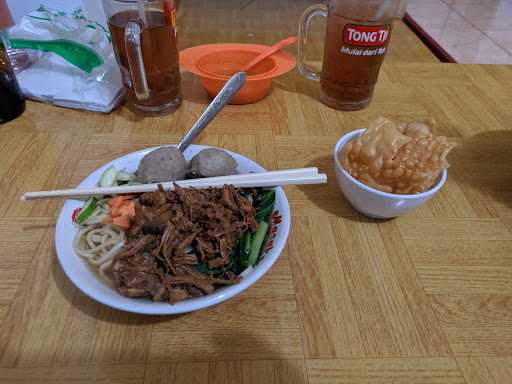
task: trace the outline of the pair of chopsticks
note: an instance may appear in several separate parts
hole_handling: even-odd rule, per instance
[[[157,190],[159,184],[165,190],[174,190],[175,184],[181,187],[206,188],[211,187],[221,187],[226,184],[230,184],[236,187],[267,187],[291,185],[297,185],[320,184],[327,182],[327,175],[322,173],[320,175],[317,168],[311,167],[258,173],[242,174],[226,176],[187,180],[137,185],[129,186],[85,188],[46,191],[28,192],[24,193],[21,197],[21,201],[50,198],[85,198],[91,196],[131,194],[150,192]]]

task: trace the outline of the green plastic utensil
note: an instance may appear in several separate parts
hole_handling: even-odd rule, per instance
[[[49,40],[12,39],[10,39],[10,44],[12,48],[21,49],[32,49],[47,52],[52,52],[62,57],[67,61],[86,72],[89,73],[96,67],[103,64],[103,58],[93,50],[88,47],[73,41],[65,39]]]

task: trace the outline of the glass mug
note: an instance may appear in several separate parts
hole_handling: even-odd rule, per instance
[[[103,0],[104,9],[108,19],[108,24],[116,57],[121,73],[127,96],[128,107],[136,113],[151,116],[163,115],[174,112],[182,102],[181,86],[176,31],[176,9],[174,0],[145,0],[140,3],[136,0]]]
[[[320,4],[312,6],[306,10],[302,16],[299,27],[299,72],[311,80],[320,81],[321,87],[320,101],[333,108],[347,111],[362,109],[370,103],[381,65],[386,54],[392,28],[392,22],[399,10],[401,0],[330,0],[327,5]],[[305,64],[305,47],[308,35],[311,19],[317,16],[321,16],[327,18],[324,48],[323,64],[321,73],[316,72]]]

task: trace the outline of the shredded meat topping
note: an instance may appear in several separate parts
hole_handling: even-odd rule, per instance
[[[209,269],[220,268],[229,264],[231,252],[244,231],[248,229],[255,231],[257,227],[254,207],[240,192],[232,186],[227,185],[222,188],[196,189],[187,189],[176,186],[174,191],[166,192],[162,190],[142,194],[136,202],[134,220],[127,234],[127,248],[115,257],[111,269],[118,292],[129,297],[151,297],[155,301],[165,300],[171,303],[213,292],[215,285],[235,284],[239,278],[232,273],[227,273],[224,279],[215,278],[209,274],[199,272],[196,268],[198,263],[206,262]]]

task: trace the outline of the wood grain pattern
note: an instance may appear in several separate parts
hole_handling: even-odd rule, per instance
[[[460,371],[455,360],[448,358],[424,358],[392,359],[380,358],[378,359],[346,359],[330,360],[326,359],[316,360],[309,360],[307,364],[310,383],[315,384],[333,383],[340,384],[365,383],[374,384],[467,384]]]
[[[473,240],[465,239],[461,240],[451,239],[404,239],[404,243],[415,264],[419,266],[434,266],[438,265],[451,266],[483,266],[487,265],[498,266],[512,266],[512,261],[510,255],[512,252],[512,241],[508,240],[494,241],[496,240]]]
[[[508,228],[511,234],[512,234],[512,218],[503,218],[502,220],[507,228]]]
[[[180,316],[166,319],[153,325],[149,355],[149,361],[233,360],[266,358],[279,359],[301,358],[303,353],[300,337],[300,329],[297,316],[296,306],[292,296],[278,294],[256,297],[246,297],[242,294],[228,302],[203,311],[185,316]]]
[[[431,295],[430,299],[435,312],[438,319],[441,324],[447,326],[464,326],[468,327],[489,326],[508,327],[512,326],[512,296],[508,295],[488,294],[471,295],[465,294],[463,295]]]
[[[404,297],[407,304],[408,310],[421,341],[425,356],[450,356],[451,352],[445,336],[440,325],[429,299],[424,290],[405,243],[401,237],[396,222],[391,222],[382,223],[379,227],[380,235],[386,249],[389,260],[393,267],[396,278],[401,289],[401,293]]]
[[[224,361],[205,363],[173,363],[151,364],[147,366],[145,379],[144,383],[151,384],[187,384],[191,383],[218,384],[235,384],[242,383],[252,384],[261,383],[280,384],[293,383],[302,384],[307,383],[305,367],[303,360],[261,360],[257,361]]]
[[[483,293],[506,294],[512,292],[512,267],[490,267],[486,266],[478,267],[449,267],[445,266],[433,267],[422,267],[418,266],[417,270],[424,288],[427,293],[436,294],[474,294]]]
[[[357,315],[350,294],[348,280],[343,268],[336,246],[335,229],[330,227],[328,218],[309,218],[308,224],[311,235],[311,241],[314,248],[318,265],[322,287],[327,303],[327,314],[333,338],[334,345],[337,356],[347,356],[360,355],[364,353],[363,335],[357,322]]]
[[[144,365],[90,365],[88,366],[46,367],[14,368],[0,368],[0,383],[11,384],[11,383],[24,384],[56,383],[63,384],[68,383],[77,384],[96,383],[129,384],[142,384],[144,380],[144,375],[145,369]]]
[[[348,276],[350,291],[357,315],[359,327],[363,338],[367,355],[372,356],[416,356],[425,354],[419,334],[414,322],[390,261],[376,223],[366,220],[339,220],[334,221],[333,226],[338,234],[336,238],[343,264],[343,268]]]
[[[490,372],[483,358],[457,358],[457,362],[460,369],[465,379],[467,384],[495,384],[495,381]]]
[[[444,326],[443,328],[453,353],[458,356],[501,356],[499,357],[511,356],[512,350],[512,331],[510,326],[490,326],[480,327],[457,326],[453,327],[449,326]]]
[[[509,357],[493,357],[489,358],[482,358],[488,370],[493,378],[496,384],[505,384],[509,382],[512,375],[512,359]]]
[[[54,251],[54,224],[63,201],[18,202],[21,191],[74,186],[96,168],[117,157],[144,148],[177,142],[210,102],[198,79],[189,73],[183,73],[184,103],[175,114],[156,118],[135,117],[123,106],[107,115],[65,109],[29,102],[22,117],[0,127],[0,354],[0,383],[209,383],[298,383],[509,384],[512,380],[512,159],[512,66],[441,64],[403,23],[397,22],[371,106],[359,112],[337,112],[318,102],[319,85],[306,80],[294,71],[275,80],[271,95],[256,104],[226,107],[199,138],[199,143],[224,147],[245,154],[269,169],[316,166],[329,175],[327,185],[285,188],[293,214],[292,229],[285,251],[266,276],[240,296],[212,308],[188,315],[149,317],[120,312],[96,303],[77,290],[61,270]],[[435,117],[438,131],[456,142],[446,185],[431,201],[405,217],[383,222],[366,219],[353,209],[339,191],[334,174],[333,146],[342,134],[363,127],[379,113],[400,121]],[[251,42],[268,44],[297,33],[298,16],[315,0],[188,0],[178,7],[179,37],[181,48],[209,42]],[[323,24],[315,21],[308,56],[312,64],[319,66],[322,55]]]
[[[327,358],[336,356],[332,332],[329,325],[327,300],[322,288],[321,273],[317,265],[318,259],[313,246],[309,225],[307,218],[296,217],[291,230],[289,247],[292,255],[291,262],[293,275],[295,284],[296,298],[301,319],[304,346],[306,356],[313,358]]]

